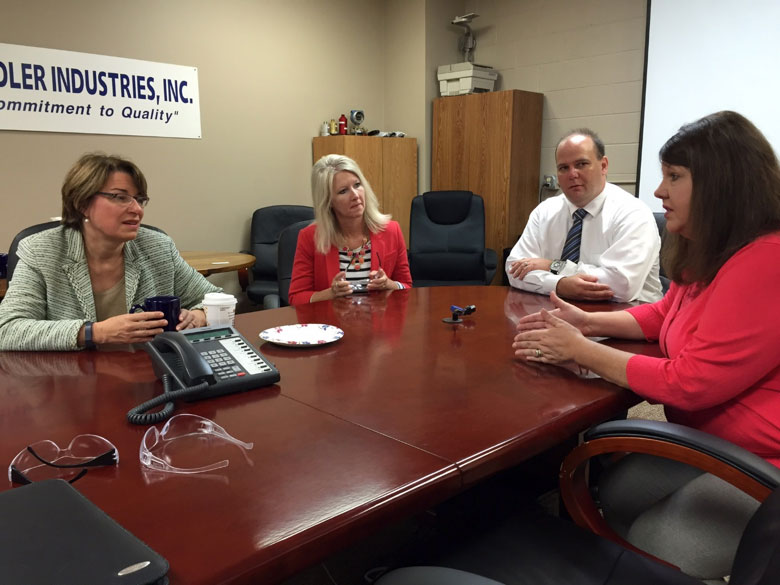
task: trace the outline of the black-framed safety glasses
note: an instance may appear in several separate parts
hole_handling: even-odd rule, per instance
[[[51,440],[42,440],[27,446],[15,456],[8,468],[9,481],[20,484],[27,484],[45,479],[58,478],[67,479],[71,484],[86,474],[89,467],[117,465],[119,458],[118,450],[110,441],[98,435],[84,434],[75,437],[64,450]],[[80,471],[73,477],[68,477],[76,469]]]

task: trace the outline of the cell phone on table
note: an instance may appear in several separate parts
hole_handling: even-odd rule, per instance
[[[350,283],[352,288],[352,294],[364,294],[370,292],[368,288],[368,281],[359,281],[357,282]]]

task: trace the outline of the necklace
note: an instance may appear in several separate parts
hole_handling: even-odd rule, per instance
[[[359,270],[364,262],[366,253],[371,250],[371,244],[370,239],[365,239],[364,243],[359,247],[354,249],[350,249],[346,246],[343,247],[342,252],[346,253],[348,260],[346,271],[354,270]]]

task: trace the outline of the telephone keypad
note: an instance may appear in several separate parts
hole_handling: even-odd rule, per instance
[[[222,379],[229,378],[235,378],[240,371],[243,375],[242,369],[226,350],[222,349],[210,350],[204,353],[204,357],[206,361],[212,369],[215,375]]]

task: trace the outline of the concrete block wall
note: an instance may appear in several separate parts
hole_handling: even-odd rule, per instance
[[[646,0],[586,0],[579,2],[544,0],[472,0],[466,2],[466,12],[478,12],[472,28],[477,38],[475,62],[496,68],[500,75],[496,89],[519,89],[544,93],[544,104],[540,176],[555,174],[554,148],[561,135],[573,128],[587,126],[595,130],[605,142],[610,165],[608,179],[633,192],[636,170],[641,108],[646,18]]]

